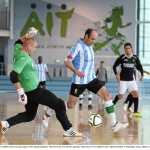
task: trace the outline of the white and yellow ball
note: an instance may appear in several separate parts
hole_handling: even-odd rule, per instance
[[[99,114],[95,113],[91,114],[88,118],[88,122],[91,127],[99,127],[102,123],[102,118]]]

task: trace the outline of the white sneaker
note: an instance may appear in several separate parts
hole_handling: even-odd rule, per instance
[[[5,121],[1,121],[0,124],[0,132],[1,134],[5,134],[8,129],[6,126],[6,122]]]
[[[127,110],[127,104],[125,102],[123,105],[123,108],[126,112]]]
[[[43,110],[42,121],[42,122],[45,128],[46,127],[47,129],[49,121],[50,117],[50,115],[45,111],[47,110]]]
[[[76,131],[71,128],[70,129],[64,132],[63,136],[68,137],[82,137],[83,135],[83,134]]]
[[[120,122],[116,122],[116,125],[114,126],[112,126],[112,131],[115,132],[120,131],[118,130],[122,129],[126,128],[129,124],[127,123],[121,124]]]

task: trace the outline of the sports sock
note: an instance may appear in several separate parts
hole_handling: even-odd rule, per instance
[[[133,98],[134,106],[134,113],[138,112],[138,100],[139,102],[138,96],[137,98]]]
[[[117,94],[113,102],[114,106],[115,105],[119,99]]]
[[[110,101],[105,101],[105,103],[104,103],[106,111],[110,119],[111,125],[112,126],[114,126],[116,123],[116,117],[113,104],[112,101],[113,100],[108,100]]]
[[[79,103],[82,104],[83,102],[83,94],[80,94],[79,97]]]
[[[127,108],[129,109],[132,105],[134,101],[134,100],[132,96],[129,100],[129,103]]]
[[[92,103],[92,94],[88,94],[88,105],[91,105]]]
[[[8,121],[2,121],[5,123],[5,127],[8,128],[11,126],[9,124]]]
[[[127,98],[124,102],[124,103],[128,103],[132,97],[132,95],[130,93]]]

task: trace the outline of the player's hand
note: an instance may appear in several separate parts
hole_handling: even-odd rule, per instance
[[[80,78],[84,78],[85,76],[83,73],[77,70],[76,73]]]
[[[144,76],[141,76],[140,79],[140,81],[143,81],[144,80]]]
[[[32,27],[30,28],[29,28],[26,34],[26,38],[33,37],[36,33],[37,35],[37,30],[33,27]]]
[[[120,75],[116,74],[116,78],[118,81],[119,83],[120,79]]]
[[[17,89],[18,94],[19,96],[19,100],[17,101],[24,105],[28,104],[27,103],[27,97],[25,93],[23,88],[19,88],[21,89]]]

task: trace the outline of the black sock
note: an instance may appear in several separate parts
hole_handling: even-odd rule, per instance
[[[114,106],[115,105],[119,99],[117,94],[113,102]]]
[[[129,100],[128,109],[131,107],[134,101],[133,97],[132,96]]]
[[[138,100],[139,102],[138,98],[137,96],[137,98],[133,98],[134,106],[134,113],[138,112]]]
[[[132,95],[130,93],[124,103],[128,103],[132,97]]]

